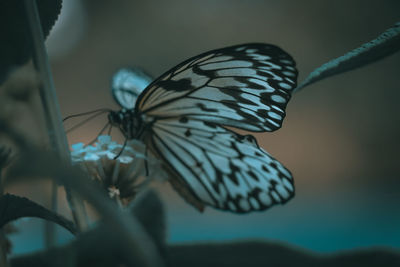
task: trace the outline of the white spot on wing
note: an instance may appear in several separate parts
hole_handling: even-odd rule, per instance
[[[295,75],[295,73],[288,71],[283,71],[282,74],[283,74],[290,77],[294,77]]]
[[[253,53],[257,52],[257,49],[246,49],[246,53]]]
[[[244,61],[237,60],[233,61],[226,61],[215,63],[205,64],[200,67],[201,69],[206,70],[211,70],[227,68],[232,68],[247,67],[251,67],[252,65],[252,63],[248,61]]]
[[[280,86],[285,89],[291,89],[292,87],[292,86],[286,83],[282,82],[280,82],[279,85]]]
[[[256,199],[252,197],[249,199],[249,200],[251,204],[251,206],[254,207],[252,208],[256,210],[260,208],[260,206]]]
[[[246,47],[244,46],[240,47],[239,47],[234,50],[236,51],[242,51],[246,49]]]
[[[234,86],[241,87],[247,87],[247,85],[238,81],[236,81],[234,77],[222,77],[220,78],[216,78],[212,80],[208,83],[209,86],[224,87]]]
[[[276,188],[277,192],[285,199],[287,199],[289,197],[289,193],[288,192],[282,185],[278,184],[277,183]]]
[[[258,54],[252,54],[250,55],[254,60],[265,61],[269,60],[272,58],[269,56]]]
[[[260,192],[258,196],[258,198],[260,201],[262,203],[267,206],[271,205],[272,204],[272,200],[271,199],[267,194],[266,192]]]
[[[277,127],[281,126],[280,125],[274,121],[273,121],[269,119],[267,119],[268,122]]]
[[[273,63],[269,61],[261,61],[259,62],[268,66],[261,66],[258,68],[270,70],[272,69],[276,69],[279,70],[283,68],[279,65]]]
[[[278,194],[274,191],[273,192],[272,190],[271,195],[274,199],[275,201],[280,202],[280,198]]]
[[[242,210],[247,211],[250,209],[250,206],[247,200],[243,198],[241,198],[239,202],[239,206],[240,206]]]
[[[282,117],[278,114],[274,112],[268,112],[268,115],[272,118],[279,120],[282,120]]]
[[[285,111],[283,110],[279,107],[275,105],[271,105],[272,108],[278,111],[283,112]],[[277,102],[276,100],[275,102]]]
[[[228,194],[223,184],[221,182],[218,187],[219,191],[219,193],[221,197],[222,200],[226,200]]]
[[[294,189],[293,186],[288,179],[284,178],[282,180],[285,187],[292,192],[293,192]]]
[[[292,179],[292,177],[288,170],[281,165],[282,164],[278,164],[279,170],[280,171],[289,179]]]
[[[266,89],[268,90],[266,91],[262,91],[265,92],[274,92],[275,90],[274,88],[269,85],[267,81],[251,78],[248,79],[248,80],[253,83],[257,84],[265,88]]]
[[[281,63],[288,64],[293,64],[293,62],[289,60],[285,59],[281,59],[279,60]]]
[[[280,103],[284,103],[286,102],[285,98],[281,97],[283,96],[277,95],[272,95],[271,98],[274,102]]]
[[[256,74],[256,70],[249,68],[239,68],[235,69],[227,69],[219,70],[215,73],[218,75],[223,76],[257,76]]]

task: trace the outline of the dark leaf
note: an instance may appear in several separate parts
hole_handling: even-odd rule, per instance
[[[400,251],[386,248],[376,249],[350,250],[333,254],[321,254],[290,246],[277,243],[261,241],[241,241],[241,242],[197,244],[185,245],[173,245],[169,247],[168,252],[170,266],[179,267],[187,266],[194,267],[198,267],[209,266],[207,267],[222,266],[238,267],[247,266],[259,267],[270,266],[278,266],[283,267],[287,266],[306,267],[312,266],[331,267],[379,267],[383,266],[388,267],[396,267],[400,266]]]
[[[0,227],[2,227],[6,224],[17,219],[25,217],[34,217],[41,218],[46,220],[51,221],[63,227],[75,235],[76,234],[76,230],[75,226],[72,222],[65,218],[26,198],[13,195],[9,194],[4,194],[0,199]]]
[[[394,250],[381,248],[357,250],[353,250],[332,254],[319,254],[285,245],[264,241],[242,241],[216,244],[212,243],[181,245],[172,245],[168,247],[168,266],[175,267],[215,267],[220,266],[241,267],[246,266],[259,267],[272,266],[287,267],[291,266],[302,267],[316,266],[331,267],[396,267],[400,266],[400,253]],[[50,266],[65,267],[74,266],[79,267],[94,266],[99,267],[126,266],[126,261],[122,258],[120,253],[123,248],[123,243],[119,242],[112,233],[104,234],[104,228],[100,227],[91,231],[82,234],[74,241],[68,245],[56,248],[49,251],[11,258],[11,267],[35,267]],[[134,266],[144,266],[139,264]]]
[[[143,226],[158,248],[161,254],[165,256],[166,236],[166,228],[165,213],[163,205],[160,199],[157,194],[153,191],[148,191],[141,194],[136,200],[131,203],[131,210],[133,214]]]
[[[400,50],[400,21],[392,27],[388,29],[375,39],[362,45],[340,57],[334,59],[324,64],[313,71],[308,76],[295,90],[295,92],[311,84],[328,77],[362,67],[366,65],[374,62],[392,54]]]
[[[23,0],[0,0],[0,40],[2,40],[0,43],[0,85],[2,84],[11,70],[26,63],[30,59],[32,51],[32,44],[30,39],[29,28],[27,22]],[[39,14],[44,37],[48,36],[51,29],[55,23],[61,10],[62,0],[42,0],[37,1]]]

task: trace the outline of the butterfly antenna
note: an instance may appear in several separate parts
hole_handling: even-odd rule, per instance
[[[110,109],[99,109],[95,110],[87,112],[75,114],[74,115],[70,115],[64,118],[63,121],[64,122],[69,119],[71,118],[87,115],[98,112],[102,112],[101,113],[105,112],[109,111],[107,112],[113,111]]]
[[[109,125],[111,126],[112,125],[108,122],[100,131],[97,135],[95,139],[94,139],[85,146],[87,146],[91,145],[97,140],[100,135],[102,135],[102,134]]]
[[[110,110],[102,110],[100,111],[96,111],[99,112],[91,116],[77,124],[71,127],[70,129],[66,130],[66,133],[68,133],[78,128],[89,121],[102,114]],[[64,120],[69,118],[68,117],[64,119]],[[93,113],[92,111],[91,113]],[[72,116],[74,116],[73,114]]]
[[[128,139],[126,138],[124,142],[123,146],[119,153],[118,153],[116,157],[114,157],[114,160],[118,158],[122,153],[126,146],[127,142]]]

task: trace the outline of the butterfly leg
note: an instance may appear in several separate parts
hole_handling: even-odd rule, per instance
[[[118,158],[122,153],[126,146],[127,142],[128,139],[125,139],[123,146],[119,153],[118,152],[117,156],[114,157],[114,160]]]

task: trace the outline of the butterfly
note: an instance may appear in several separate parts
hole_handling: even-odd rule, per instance
[[[113,76],[111,90],[114,98],[122,108],[120,111],[111,111],[108,116],[110,125],[118,127],[127,140],[136,139],[143,141],[152,153],[163,162],[164,167],[171,175],[170,181],[174,188],[189,202],[202,211],[206,205],[219,209],[240,213],[264,210],[275,204],[283,204],[294,196],[294,183],[290,171],[257,144],[256,139],[250,135],[241,135],[226,127],[232,127],[254,132],[269,132],[279,129],[285,116],[285,109],[297,81],[297,72],[294,61],[291,56],[278,47],[270,44],[251,43],[213,50],[191,58],[171,69],[153,81],[147,74],[137,70],[122,69]]]

